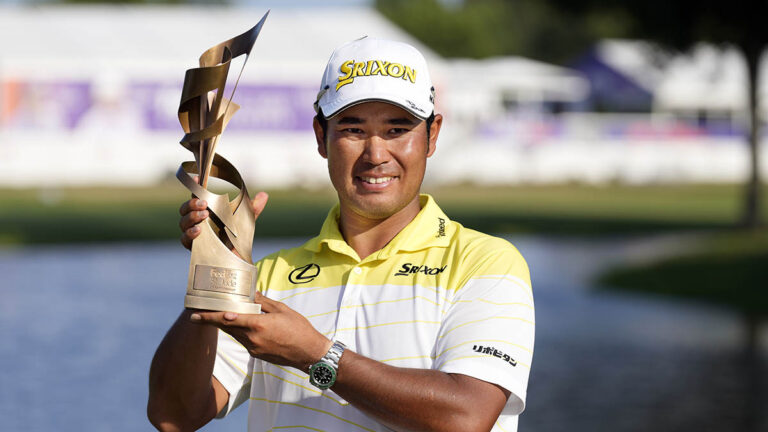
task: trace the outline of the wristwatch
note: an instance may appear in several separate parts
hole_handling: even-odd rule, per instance
[[[337,376],[337,372],[340,359],[346,347],[341,341],[334,341],[328,352],[323,356],[321,360],[311,366],[309,370],[309,380],[312,385],[322,390],[328,389],[335,383]]]

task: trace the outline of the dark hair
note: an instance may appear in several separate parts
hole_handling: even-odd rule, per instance
[[[318,111],[315,117],[319,124],[323,133],[323,140],[325,143],[327,135],[328,121],[323,114],[322,109],[318,109]],[[434,110],[426,120],[426,126],[428,139],[429,139],[430,131],[431,126],[435,118]]]
[[[435,119],[435,115],[434,110],[426,120],[427,137],[428,136],[429,138],[430,133],[430,129],[432,124]]]
[[[326,141],[327,133],[328,122],[324,115],[322,111],[322,109],[318,108],[315,118],[318,122],[320,126],[323,133],[323,139],[324,143]]]

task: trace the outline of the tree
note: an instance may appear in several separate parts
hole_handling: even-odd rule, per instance
[[[554,63],[565,63],[591,46],[595,40],[608,35],[621,36],[622,20],[613,16],[608,20],[601,11],[590,13],[585,19],[575,18],[554,8],[547,1],[533,0],[469,0],[448,2],[444,0],[376,0],[376,7],[380,12],[409,33],[443,56],[478,58],[505,55],[520,55]]]
[[[758,113],[757,84],[759,60],[768,40],[768,27],[762,21],[768,11],[768,1],[738,1],[730,2],[719,0],[678,0],[674,2],[642,0],[549,0],[551,4],[568,13],[585,16],[600,11],[617,14],[626,19],[626,35],[649,40],[671,49],[685,51],[697,42],[706,41],[719,44],[730,44],[740,48],[746,60],[748,73],[748,105],[749,133],[748,141],[750,156],[750,165],[741,220],[742,225],[749,228],[760,226],[760,201],[759,146],[761,121]]]

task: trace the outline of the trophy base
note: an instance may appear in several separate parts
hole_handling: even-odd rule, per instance
[[[220,311],[247,314],[257,314],[261,313],[261,305],[256,303],[233,301],[229,300],[189,295],[186,295],[184,304],[186,308],[194,309]]]

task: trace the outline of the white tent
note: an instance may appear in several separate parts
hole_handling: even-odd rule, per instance
[[[513,102],[521,104],[539,104],[550,101],[565,102],[574,102],[582,100],[588,92],[588,82],[579,74],[569,69],[521,57],[508,56],[477,60],[465,59],[449,60],[447,72],[452,84],[451,91],[446,94],[446,105],[450,108],[452,113],[463,119],[474,119],[479,117],[492,118],[505,112],[505,103]]]
[[[597,55],[601,60],[627,77],[649,92],[653,92],[664,75],[663,64],[667,62],[670,56],[650,43],[643,41],[635,40],[607,39],[597,43],[595,50]]]
[[[94,76],[105,71],[112,75],[116,73],[133,76],[179,76],[185,68],[194,67],[197,57],[207,48],[245,31],[257,22],[267,10],[254,8],[212,7],[128,6],[104,5],[68,6],[0,7],[0,72],[6,76],[22,75],[28,77]],[[291,81],[301,80],[319,83],[318,71],[322,70],[333,48],[343,43],[366,35],[401,40],[417,47],[424,53],[430,64],[439,67],[440,58],[412,37],[368,7],[318,8],[280,8],[272,10],[253,52],[253,64],[249,65],[244,79],[264,81]]]
[[[742,54],[734,46],[718,46],[700,42],[688,52],[674,54],[644,41],[624,40],[602,40],[597,44],[596,52],[604,62],[631,79],[653,94],[653,110],[659,112],[671,112],[696,115],[701,112],[737,114],[743,113],[747,106],[747,76],[746,65]],[[763,59],[759,73],[758,86],[760,99],[765,100],[768,96],[768,60]]]
[[[741,113],[746,110],[748,98],[747,73],[746,65],[743,55],[734,47],[719,48],[708,44],[699,44],[690,53],[678,55],[670,61],[665,69],[665,73],[656,88],[654,102],[654,110],[661,111],[690,112]],[[759,99],[766,100],[768,93],[768,65],[764,60],[760,68],[758,81]]]

